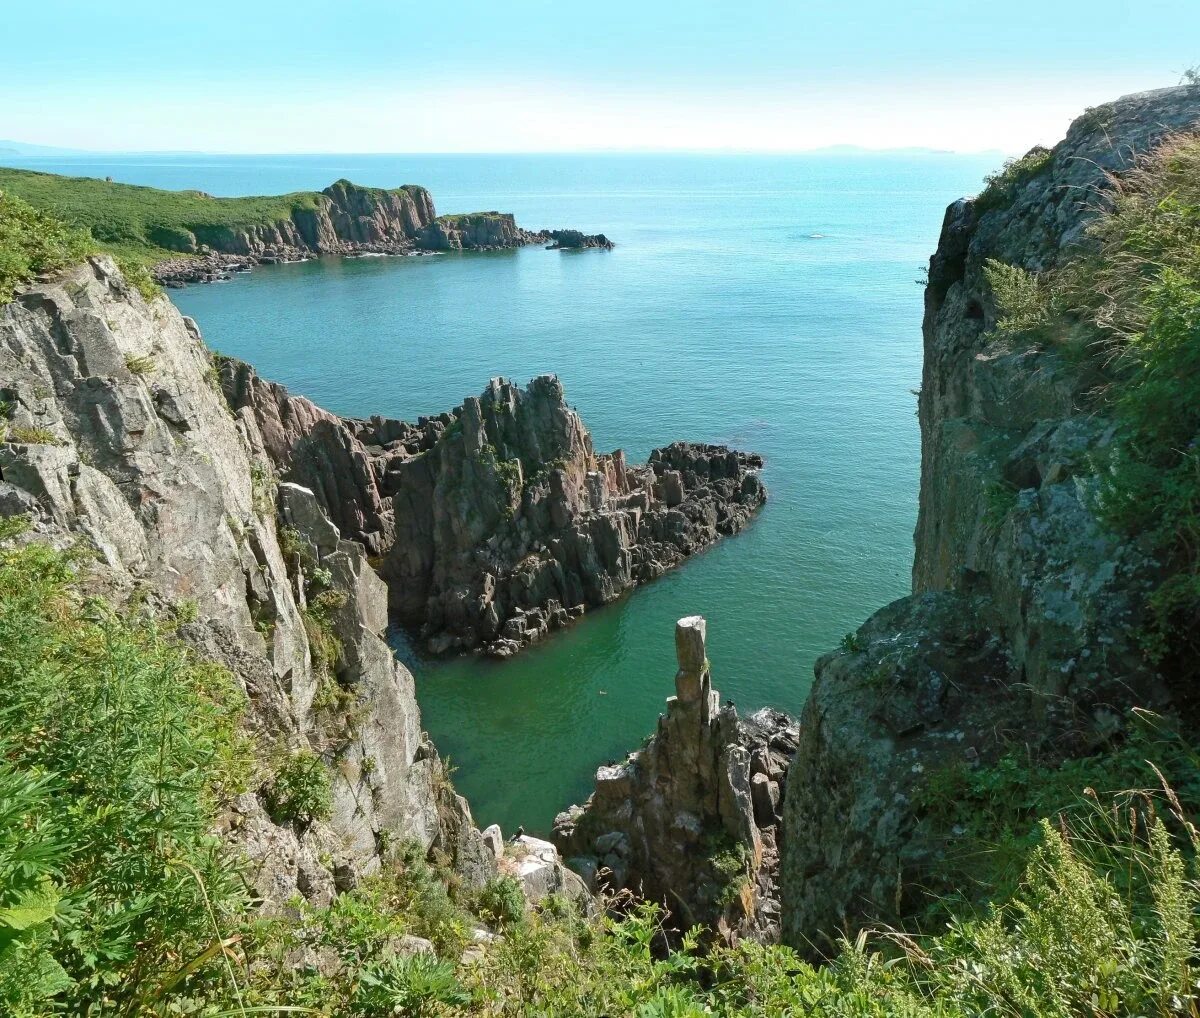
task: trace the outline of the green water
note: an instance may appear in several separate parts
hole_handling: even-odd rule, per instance
[[[763,453],[771,502],[747,531],[512,661],[413,662],[426,727],[452,762],[479,821],[546,831],[556,811],[588,794],[594,767],[638,745],[673,688],[673,622],[684,613],[707,615],[715,684],[744,711],[768,704],[798,712],[811,681],[813,662],[877,607],[907,592],[920,462],[913,390],[919,384],[921,291],[914,281],[933,247],[946,203],[975,189],[990,160],[955,157],[334,157],[322,156],[42,165],[162,186],[189,186],[224,195],[320,187],[341,175],[375,186],[414,181],[430,186],[442,211],[511,208],[525,224],[602,230],[619,243],[615,251],[562,254],[540,250],[416,259],[339,260],[258,270],[229,284],[173,292],[172,299],[199,322],[209,342],[341,414],[414,416],[450,408],[499,373],[522,379],[543,371],[557,371],[602,451],[623,446],[633,460],[674,439],[726,442]]]

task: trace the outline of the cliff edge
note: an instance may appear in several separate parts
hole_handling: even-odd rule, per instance
[[[1041,278],[1092,251],[1091,224],[1106,211],[1114,184],[1165,137],[1200,123],[1200,88],[1185,86],[1126,97],[1083,114],[1053,150],[1036,149],[995,176],[980,196],[951,204],[930,266],[923,328],[925,356],[919,403],[923,466],[911,596],[886,607],[816,665],[816,679],[800,723],[800,744],[788,777],[784,816],[783,905],[785,938],[800,947],[877,920],[896,921],[947,889],[944,860],[954,835],[931,828],[921,803],[933,774],[990,763],[1017,743],[1029,756],[1087,754],[1119,737],[1130,707],[1162,709],[1174,692],[1138,642],[1148,595],[1162,567],[1143,541],[1109,528],[1096,507],[1116,428],[1104,390],[1106,362],[1081,313],[1064,314],[1055,334],[1023,327],[1003,298],[1005,278],[1037,297]]]

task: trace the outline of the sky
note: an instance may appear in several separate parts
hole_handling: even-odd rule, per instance
[[[6,44],[0,66],[0,138],[69,148],[235,152],[517,152],[606,150],[795,151],[838,144],[1022,152],[1035,143],[1053,143],[1083,109],[1132,91],[1171,85],[1200,61],[1200,0],[908,0],[842,0],[835,2],[756,0],[420,0],[416,3],[375,0],[180,3],[161,0],[0,0]]]

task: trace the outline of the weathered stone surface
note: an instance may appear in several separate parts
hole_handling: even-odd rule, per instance
[[[1077,255],[1110,180],[1170,131],[1200,125],[1200,87],[1182,87],[1127,97],[1085,113],[1035,172],[1020,177],[1007,196],[955,202],[947,211],[937,252],[931,258],[924,319],[925,361],[919,408],[922,439],[922,471],[912,595],[875,613],[847,648],[822,658],[802,720],[800,748],[787,776],[784,801],[783,920],[785,938],[804,950],[877,921],[897,921],[942,889],[939,860],[946,847],[924,824],[916,802],[927,774],[950,763],[989,761],[1016,731],[1032,751],[1051,740],[1058,754],[1095,747],[1125,708],[1162,706],[1168,695],[1135,643],[1142,592],[1155,567],[1134,544],[1106,532],[1093,513],[1097,466],[1112,429],[1094,398],[1095,365],[1086,358],[1065,359],[1059,347],[994,332],[998,311],[983,269],[990,258],[1037,273]]]
[[[493,853],[498,861],[503,858],[504,852],[504,840],[501,828],[497,825],[493,824],[486,828],[482,832],[482,837],[484,842]]]
[[[94,545],[101,559],[88,578],[117,600],[140,588],[154,607],[187,609],[177,635],[201,656],[227,666],[248,693],[248,724],[264,754],[263,770],[250,784],[270,782],[269,758],[275,750],[309,749],[329,761],[333,788],[333,816],[307,827],[272,822],[258,790],[239,796],[222,819],[222,832],[250,862],[253,881],[268,910],[280,910],[296,892],[320,903],[379,866],[383,840],[447,844],[451,861],[473,871],[473,834],[495,873],[495,860],[471,825],[465,803],[439,801],[438,790],[448,787],[435,751],[422,736],[411,674],[396,662],[380,635],[387,622],[386,589],[367,564],[362,546],[342,538],[311,491],[295,484],[276,485],[266,448],[303,435],[287,413],[309,410],[276,399],[277,414],[232,414],[213,379],[212,363],[195,327],[163,299],[146,303],[107,258],[95,258],[52,281],[30,286],[0,312],[0,394],[12,423],[54,437],[55,444],[0,442],[0,512],[32,515],[34,538],[62,543],[81,537]],[[332,622],[344,652],[326,680],[315,669],[301,612],[315,582],[346,594]],[[276,513],[307,550],[308,565],[284,560]],[[336,682],[340,706],[317,706],[320,685]],[[310,405],[312,423],[328,419]]]
[[[554,842],[589,887],[627,888],[663,904],[681,926],[703,923],[729,937],[749,935],[768,940],[778,936],[778,868],[779,784],[769,812],[756,809],[752,792],[754,777],[772,774],[776,783],[787,771],[797,740],[796,726],[788,716],[767,709],[741,720],[732,706],[718,710],[719,696],[709,683],[702,617],[681,618],[676,630],[680,674],[699,667],[704,677],[704,702],[671,697],[653,738],[623,763],[603,766],[597,771],[596,790],[584,806],[573,806],[555,819]],[[744,856],[746,876],[735,888],[713,864],[713,857],[722,853]]]

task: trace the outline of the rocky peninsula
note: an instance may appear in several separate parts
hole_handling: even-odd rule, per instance
[[[346,537],[363,544],[379,561],[379,573],[389,586],[393,616],[418,634],[430,653],[479,650],[504,658],[644,582],[648,582],[719,539],[742,529],[766,500],[761,457],[720,446],[677,443],[654,451],[645,466],[629,466],[622,451],[598,456],[580,417],[568,405],[563,387],[555,376],[539,376],[523,388],[494,378],[479,397],[470,397],[454,410],[412,423],[378,417],[344,421],[260,377],[247,364],[223,358],[219,371],[226,397],[234,411],[253,418],[266,454],[282,476],[310,487]]]
[[[91,178],[79,178],[0,167],[0,189],[19,196],[34,206],[90,231],[99,242],[116,247],[140,263],[150,265],[154,278],[167,287],[222,280],[256,265],[307,260],[323,256],[406,255],[458,251],[491,251],[539,244],[557,250],[612,249],[609,238],[569,229],[526,230],[518,226],[512,214],[494,211],[438,216],[429,190],[414,184],[391,189],[360,186],[342,178],[319,192],[299,192],[281,196],[222,198],[197,191],[168,191]]]

